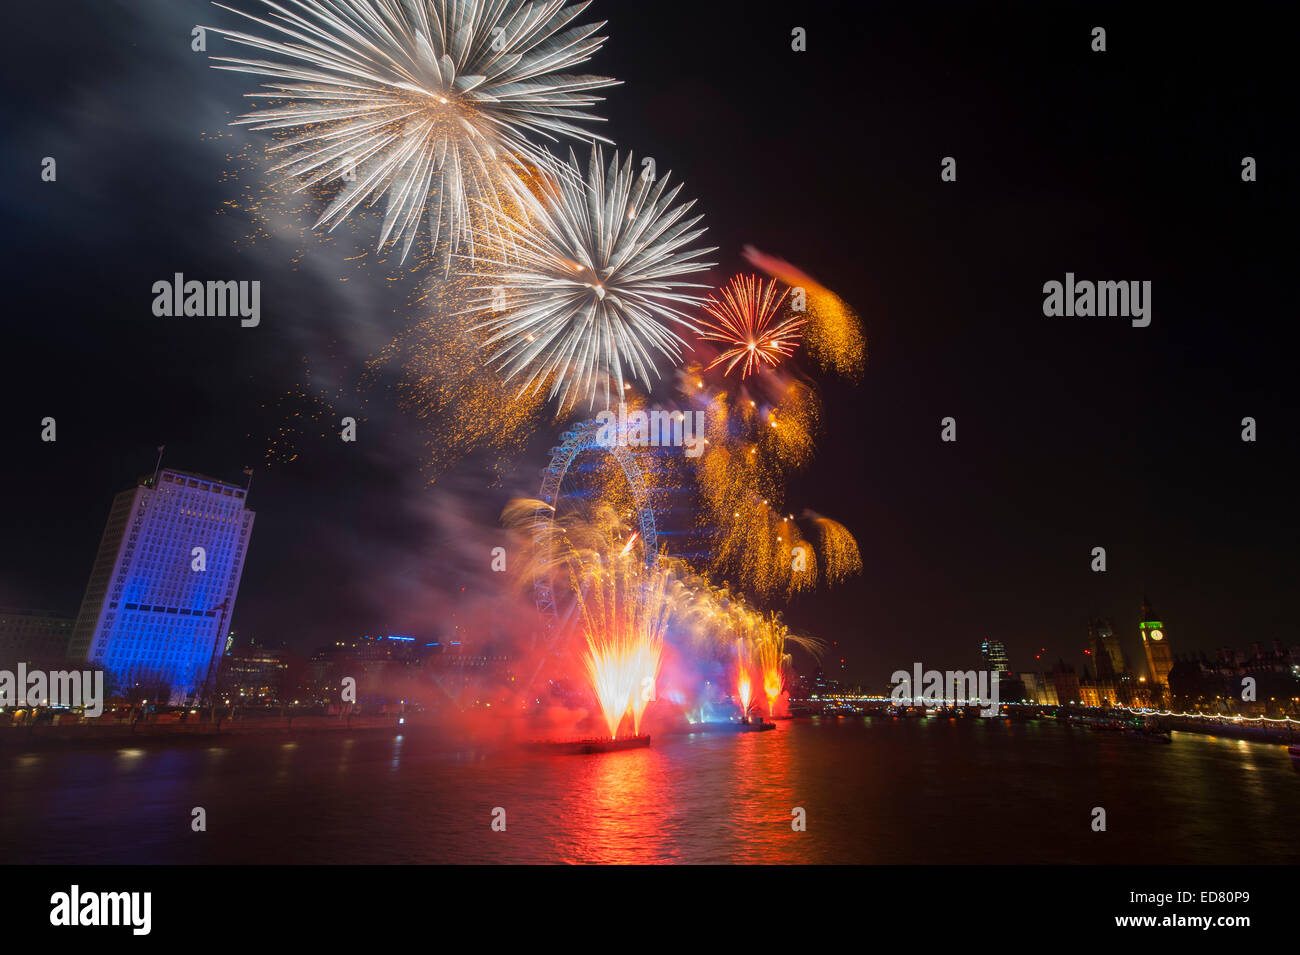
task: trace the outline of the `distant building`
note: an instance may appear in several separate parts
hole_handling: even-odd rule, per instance
[[[1080,681],[1074,667],[1061,660],[1052,670],[1049,676],[1054,685],[1059,704],[1063,705],[1076,704],[1082,702],[1082,697]]]
[[[286,651],[251,645],[233,648],[222,657],[220,683],[222,699],[234,704],[265,705],[285,702],[286,686],[285,676],[288,667]]]
[[[1089,620],[1088,627],[1089,646],[1099,682],[1116,681],[1127,674],[1127,664],[1112,622],[1107,620]]]
[[[1010,675],[1009,659],[1003,641],[986,639],[981,643],[981,656],[984,669]]]
[[[427,649],[422,641],[410,636],[389,635],[376,637],[366,636],[353,640],[339,641],[313,652],[308,665],[308,695],[320,702],[340,703],[342,678],[349,677],[356,680],[357,703],[388,703],[390,696],[402,696],[400,689],[390,692],[390,687],[410,688],[408,680],[402,679],[418,670],[424,661]]]
[[[1088,646],[1084,653],[1095,667],[1096,677],[1085,671],[1080,681],[1080,691],[1083,704],[1091,706],[1113,706],[1130,703],[1132,697],[1130,676],[1127,671],[1127,665],[1112,623],[1106,620],[1097,619],[1088,621]]]
[[[22,662],[33,668],[50,669],[61,669],[67,660],[69,645],[75,619],[45,611],[0,608],[0,668],[13,670],[18,662]]]
[[[305,671],[302,693],[307,699],[320,703],[339,702],[342,678],[349,675],[349,662],[352,658],[353,641],[338,641],[333,644],[319,648],[311,653]]]
[[[1285,714],[1293,717],[1300,716],[1300,646],[1285,647],[1276,639],[1268,649],[1259,643],[1253,644],[1249,653],[1230,648],[1220,648],[1212,661],[1204,653],[1176,658],[1168,678],[1170,694],[1179,708],[1246,715]],[[1252,679],[1253,699],[1246,699],[1243,694],[1247,678]]]
[[[165,468],[115,497],[70,642],[70,657],[110,671],[121,693],[133,688],[152,697],[178,703],[195,699],[204,689],[233,611],[255,514],[245,507],[245,489],[213,478]]]
[[[827,678],[823,670],[818,666],[813,674],[812,687],[812,693],[819,697],[841,693],[841,686],[840,681]]]
[[[1043,674],[1034,672],[1021,672],[1018,676],[1019,681],[1024,687],[1024,698],[1030,702],[1041,705],[1056,705],[1059,701],[1057,695],[1055,684],[1045,678]]]
[[[486,638],[480,641],[430,639],[405,635],[383,635],[339,641],[313,651],[306,666],[303,696],[319,704],[336,705],[341,702],[341,684],[345,676],[356,680],[357,704],[386,706],[418,704],[428,707],[486,700],[516,683],[517,675],[512,668],[512,655]]]
[[[1168,676],[1173,667],[1172,655],[1164,625],[1155,615],[1145,596],[1141,611],[1140,634],[1148,666],[1151,683],[1157,687],[1164,688],[1168,686]]]

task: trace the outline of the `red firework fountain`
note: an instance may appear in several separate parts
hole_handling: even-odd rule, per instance
[[[750,675],[746,667],[742,666],[739,672],[737,686],[737,698],[741,705],[743,715],[747,718],[749,713],[752,699],[752,683]]]
[[[768,717],[776,716],[777,705],[781,696],[783,679],[781,669],[768,667],[764,672],[764,690],[768,705]]]

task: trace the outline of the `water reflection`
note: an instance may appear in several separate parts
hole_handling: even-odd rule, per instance
[[[1169,747],[1044,723],[848,719],[782,722],[772,732],[661,737],[650,748],[590,756],[544,755],[475,746],[456,747],[428,732],[405,726],[402,734],[229,740],[210,746],[193,743],[0,754],[0,854],[32,862],[161,863],[617,862],[622,863],[952,862],[1277,863],[1300,861],[1292,829],[1300,809],[1299,760],[1290,760],[1281,746],[1180,734]],[[1106,841],[1073,824],[1079,805],[1114,805]],[[197,840],[188,836],[192,807],[201,806],[238,838]],[[490,829],[495,808],[506,810],[507,831]],[[807,831],[791,829],[794,809],[806,812]]]

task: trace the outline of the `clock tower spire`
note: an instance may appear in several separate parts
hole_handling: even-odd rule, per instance
[[[1168,686],[1168,675],[1173,665],[1171,652],[1163,623],[1156,616],[1145,593],[1141,610],[1140,634],[1153,686],[1164,689]]]

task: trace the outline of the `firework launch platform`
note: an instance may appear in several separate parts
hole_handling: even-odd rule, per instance
[[[522,744],[524,748],[531,751],[556,754],[570,754],[585,755],[650,747],[650,735],[641,735],[614,739],[602,738],[593,738],[577,740],[558,740],[530,741]]]

